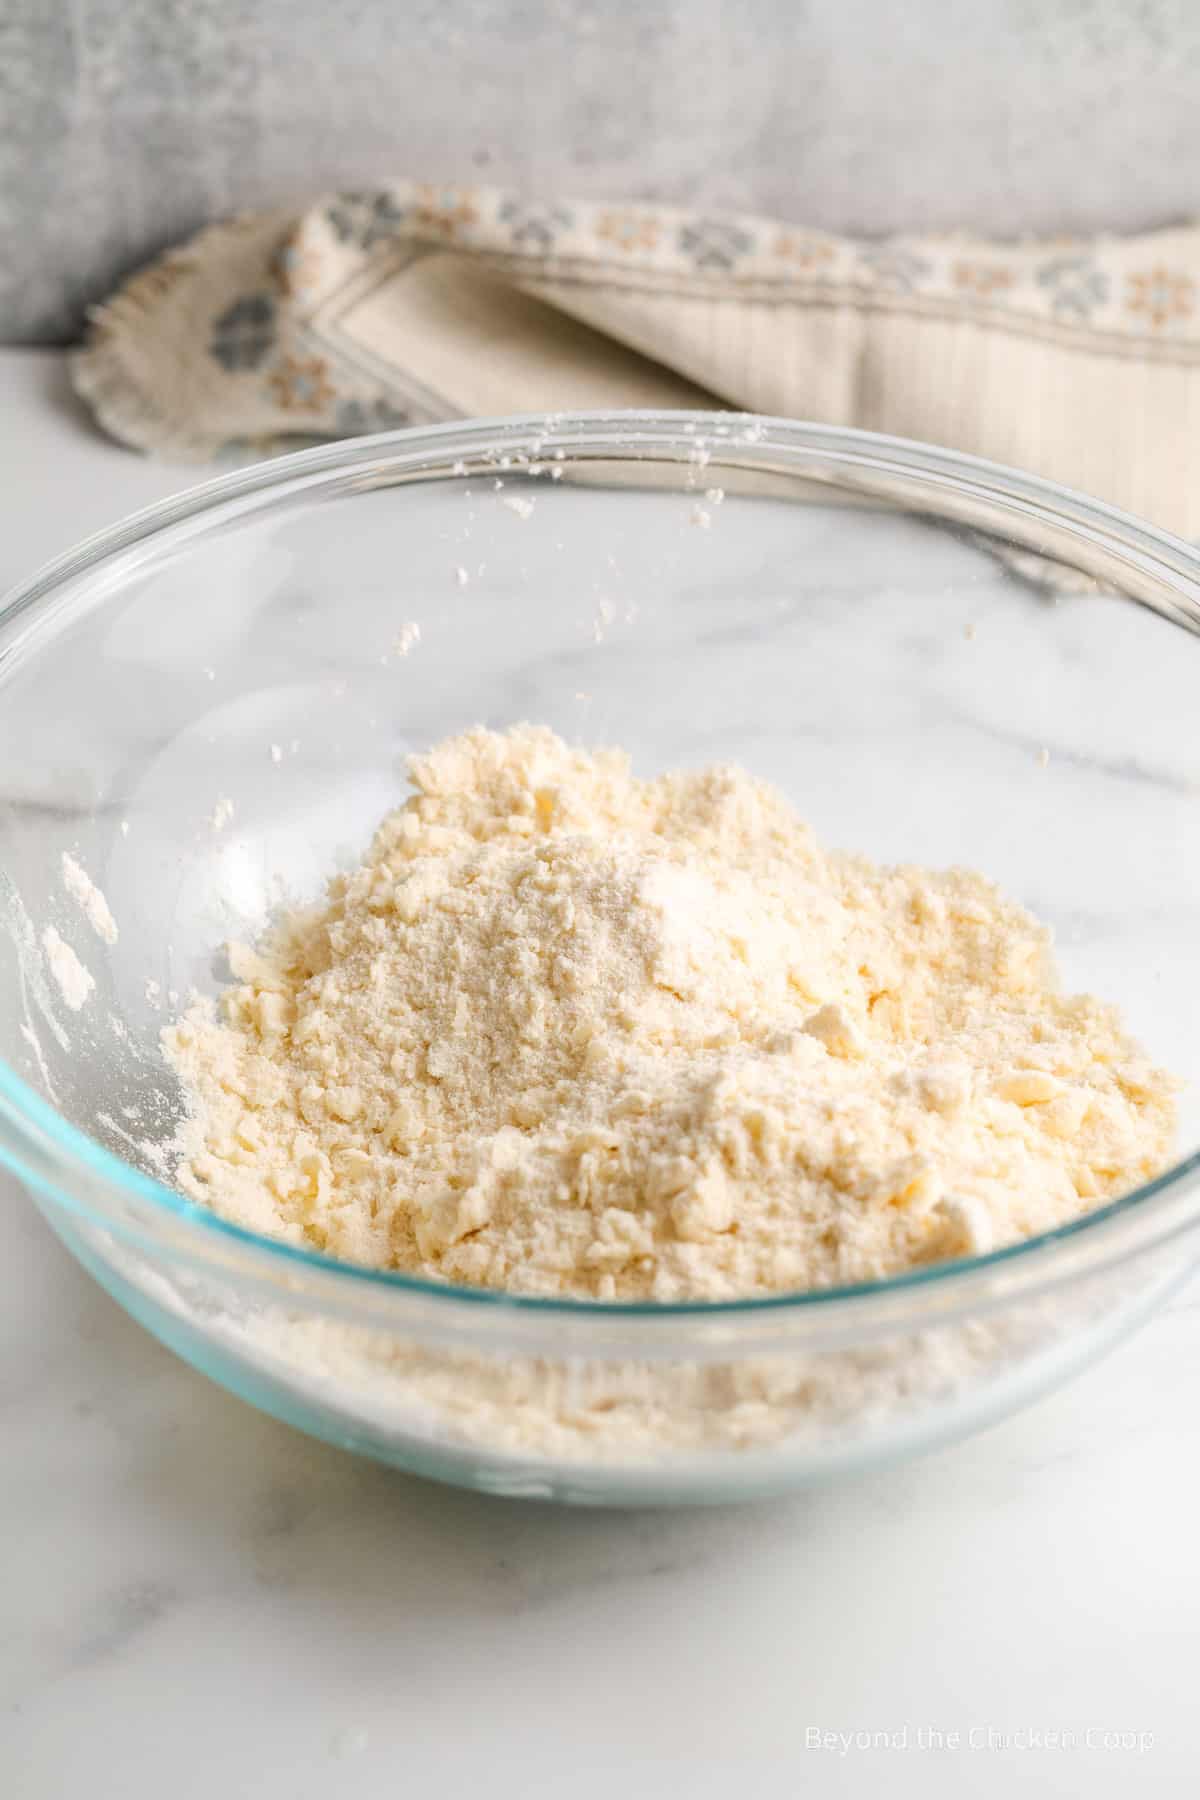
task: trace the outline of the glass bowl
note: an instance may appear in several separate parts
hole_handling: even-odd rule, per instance
[[[514,1299],[358,1269],[246,1234],[187,1202],[155,1176],[181,1102],[157,1045],[164,1018],[192,990],[219,986],[223,941],[254,933],[282,897],[314,894],[331,867],[352,860],[403,791],[405,756],[473,723],[546,722],[571,741],[627,746],[639,771],[732,760],[779,784],[826,842],[883,859],[976,865],[1053,926],[1067,983],[1117,1001],[1153,1056],[1185,1077],[1182,1145],[1198,1142],[1200,907],[1199,557],[1183,543],[1052,485],[965,457],[871,435],[734,415],[616,413],[449,425],[304,452],[209,483],[86,542],[9,597],[0,615],[0,1153],[80,1262],[158,1337],[219,1382],[294,1425],[404,1468],[491,1491],[587,1502],[707,1500],[763,1494],[915,1451],[998,1418],[1079,1368],[1133,1326],[1192,1267],[1200,1247],[1200,1158],[1192,1155],[1148,1187],[1049,1237],[881,1284],[744,1303],[647,1306]],[[100,884],[120,928],[109,947],[63,887],[64,851]],[[45,950],[48,929],[76,953],[95,985],[78,1011],[64,1001]]]

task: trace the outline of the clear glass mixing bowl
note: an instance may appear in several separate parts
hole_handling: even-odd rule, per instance
[[[1186,546],[1098,504],[995,466],[882,437],[730,415],[612,414],[444,426],[306,452],[215,481],[90,540],[9,597],[0,615],[0,1152],[77,1258],[153,1333],[219,1382],[301,1428],[406,1468],[497,1492],[603,1502],[748,1497],[906,1453],[995,1419],[1078,1368],[1127,1330],[1189,1270],[1200,1248],[1200,1157],[1073,1227],[999,1253],[870,1287],[740,1304],[653,1307],[515,1300],[361,1270],[253,1237],[188,1204],[153,1175],[180,1106],[157,1036],[174,998],[220,985],[222,942],[253,933],[281,897],[313,894],[332,865],[352,860],[403,790],[405,755],[472,723],[546,722],[573,741],[628,746],[639,772],[728,759],[778,783],[826,841],[884,859],[977,865],[1054,926],[1067,982],[1118,1001],[1154,1056],[1186,1077],[1183,1145],[1196,1144],[1200,998],[1199,557]],[[74,855],[105,891],[121,935],[109,948],[63,888],[62,853]],[[44,951],[47,928],[74,949],[96,984],[79,1011],[65,1004]]]

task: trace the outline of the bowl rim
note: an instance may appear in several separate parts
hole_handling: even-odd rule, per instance
[[[492,472],[502,454],[543,461],[669,459],[686,463],[703,443],[709,470],[747,465],[751,454],[790,456],[794,472],[882,493],[888,480],[1000,510],[1007,523],[1044,526],[1131,576],[1134,599],[1154,592],[1162,609],[1200,633],[1200,552],[1168,532],[1060,484],[964,453],[873,432],[741,412],[607,409],[524,414],[407,428],[300,450],[201,482],[91,535],[0,596],[0,633],[82,577],[129,572],[189,528],[255,516],[281,500],[318,492],[334,477],[400,468],[429,479],[461,476],[467,455]],[[445,1314],[576,1321],[779,1323],[782,1318],[887,1325],[928,1323],[933,1295],[939,1318],[1052,1287],[1179,1236],[1200,1221],[1200,1148],[1109,1204],[1060,1227],[982,1255],[941,1263],[877,1281],[720,1301],[631,1302],[535,1296],[448,1284],[344,1261],[239,1227],[145,1173],[72,1124],[0,1058],[0,1165],[68,1211],[128,1241],[164,1248],[156,1224],[173,1226],[171,1249],[199,1267],[220,1263],[292,1292],[309,1277],[321,1294],[426,1301]],[[814,457],[820,469],[795,465],[803,457]]]

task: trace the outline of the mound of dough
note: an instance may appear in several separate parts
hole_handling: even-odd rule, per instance
[[[1067,1221],[1159,1172],[1173,1145],[1175,1082],[1148,1063],[1107,1004],[1060,992],[1046,930],[975,872],[892,867],[823,849],[776,791],[731,767],[635,779],[622,752],[572,750],[545,728],[522,726],[503,734],[473,729],[412,762],[413,797],[384,821],[361,868],[332,880],[320,906],[288,917],[256,948],[230,946],[235,985],[164,1030],[164,1044],[193,1108],[178,1145],[180,1186],[238,1224],[359,1263],[526,1294],[631,1299],[722,1299],[870,1280],[1013,1241]]]

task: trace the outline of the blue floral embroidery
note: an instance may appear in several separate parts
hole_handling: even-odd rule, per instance
[[[752,236],[730,220],[701,218],[681,227],[678,242],[680,250],[690,258],[698,269],[729,269],[753,246]]]
[[[1058,257],[1040,267],[1035,275],[1038,286],[1046,290],[1053,311],[1058,315],[1078,320],[1085,320],[1096,307],[1103,305],[1109,299],[1109,278],[1088,256],[1083,254]]]
[[[352,244],[363,250],[369,250],[377,243],[396,236],[406,221],[407,209],[401,206],[388,191],[375,192],[347,192],[339,195],[326,211],[326,218],[339,241]]]
[[[513,243],[543,251],[548,250],[560,233],[570,228],[573,222],[571,212],[559,205],[526,202],[517,198],[508,198],[500,207],[497,215],[500,221],[508,225]]]
[[[260,294],[237,300],[215,320],[209,353],[229,372],[258,368],[273,348],[276,340],[274,300],[268,295]]]

